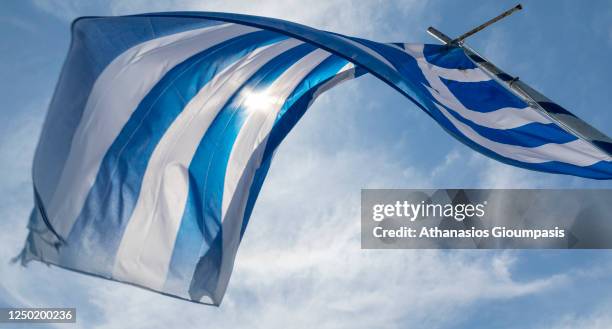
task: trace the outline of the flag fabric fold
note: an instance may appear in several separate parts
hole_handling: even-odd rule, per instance
[[[23,263],[33,259],[65,268],[132,284],[192,301],[217,305],[221,302],[231,274],[237,250],[276,149],[318,95],[337,84],[364,74],[374,75],[410,99],[454,137],[479,152],[503,162],[528,169],[600,179],[611,179],[610,139],[600,133],[597,143],[581,138],[504,87],[458,47],[395,43],[381,43],[332,33],[277,19],[233,14],[178,12],[116,17],[84,17],[73,22],[72,42],[44,124],[33,164],[34,206],[29,225],[30,231],[22,256]],[[583,121],[566,112],[575,123]]]

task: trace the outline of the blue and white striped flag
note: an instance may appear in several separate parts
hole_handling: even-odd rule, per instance
[[[477,151],[504,162],[529,169],[601,179],[612,178],[609,139],[556,105],[547,113],[539,112],[479,68],[478,59],[468,58],[461,48],[418,44],[384,44],[323,31],[276,19],[221,13],[161,13],[121,17],[85,17],[73,22],[72,43],[45,122],[33,164],[35,206],[30,219],[30,233],[20,259],[24,262],[34,259],[69,269],[132,284],[196,302],[219,304],[227,287],[237,249],[276,148],[319,94],[342,81],[367,73],[375,75],[417,104],[449,133]],[[590,133],[587,139],[579,138],[554,120],[556,115]]]

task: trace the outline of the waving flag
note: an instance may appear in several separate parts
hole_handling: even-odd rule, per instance
[[[544,112],[507,90],[499,79],[485,72],[474,57],[470,58],[458,47],[412,44],[387,44],[335,34],[276,19],[232,14],[191,12],[150,14],[120,17],[88,17],[75,20],[72,29],[72,43],[46,119],[33,164],[35,206],[30,219],[30,233],[20,259],[25,263],[33,259],[66,268],[139,286],[196,302],[219,304],[227,286],[238,247],[275,150],[317,96],[338,83],[367,73],[375,75],[418,105],[452,135],[477,151],[506,163],[529,169],[601,179],[611,179],[610,139],[551,102]]]

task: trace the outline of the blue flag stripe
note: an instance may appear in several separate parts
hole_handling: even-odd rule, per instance
[[[423,46],[423,53],[427,62],[437,66],[456,70],[457,69],[473,69],[477,67],[470,59],[466,57],[462,49],[455,47],[450,47],[443,45],[432,45],[428,44]]]
[[[464,106],[470,109],[482,112],[489,112],[509,107],[520,108],[524,108],[528,105],[494,81],[472,82],[457,82],[441,78],[442,81],[449,89],[461,102]]]

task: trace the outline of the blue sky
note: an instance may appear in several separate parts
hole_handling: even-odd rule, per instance
[[[143,290],[34,263],[25,268],[7,263],[19,252],[27,233],[26,224],[31,204],[30,163],[47,106],[68,47],[70,20],[82,15],[110,15],[173,10],[203,10],[237,12],[284,18],[328,30],[383,41],[436,43],[424,31],[431,24],[453,37],[516,4],[510,1],[278,1],[125,1],[13,1],[0,3],[0,103],[0,242],[0,305],[78,307],[78,328],[244,327],[403,328],[609,328],[612,324],[612,275],[612,253],[607,251],[445,251],[361,250],[359,244],[359,197],[361,188],[445,188],[449,187],[518,188],[611,188],[612,183],[528,171],[497,163],[473,152],[442,131],[440,127],[406,99],[373,77],[365,76],[337,87],[319,98],[278,151],[239,252],[234,273],[222,307],[215,308],[183,302]],[[523,1],[525,10],[475,36],[469,43],[491,60],[610,135],[612,131],[609,78],[612,67],[612,3],[608,1],[539,1]]]

